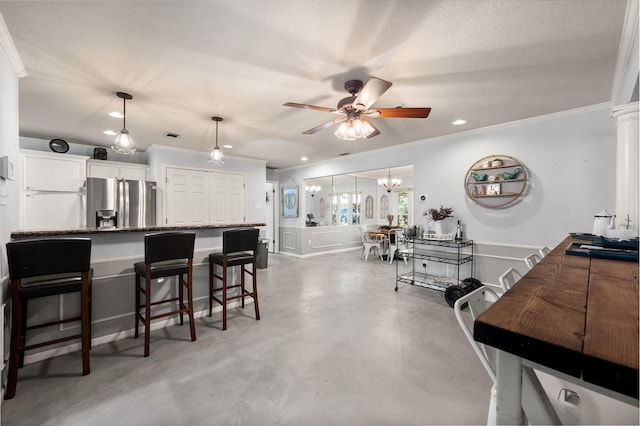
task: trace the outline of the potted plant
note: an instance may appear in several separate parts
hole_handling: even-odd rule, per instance
[[[445,234],[444,230],[443,225],[445,218],[453,216],[453,208],[449,207],[446,208],[441,205],[440,208],[431,208],[424,212],[424,216],[428,218],[434,222],[434,230],[436,234]]]
[[[503,162],[499,157],[495,157],[491,162],[491,165],[495,167],[497,166],[501,166],[503,163]]]

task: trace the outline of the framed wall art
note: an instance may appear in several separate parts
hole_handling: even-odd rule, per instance
[[[298,190],[298,185],[293,185],[291,186],[283,186],[282,189],[282,198],[281,196],[282,204],[281,209],[282,213],[282,217],[289,218],[297,218],[299,215]]]

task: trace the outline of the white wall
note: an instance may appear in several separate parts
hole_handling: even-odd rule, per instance
[[[2,278],[3,288],[6,283],[8,272],[6,258],[5,244],[10,240],[10,232],[18,228],[19,220],[19,193],[18,188],[19,142],[18,90],[18,76],[1,43],[0,45],[0,156],[8,156],[16,167],[15,172],[16,179],[12,181],[0,179],[0,229],[1,258],[0,267],[0,278]],[[2,18],[0,14],[0,22]]]
[[[418,142],[280,171],[280,182],[290,178],[302,187],[305,178],[413,164],[414,210],[415,223],[424,223],[423,212],[428,208],[443,205],[453,207],[456,215],[464,224],[467,237],[480,242],[536,246],[555,245],[570,232],[590,232],[594,214],[603,209],[613,211],[615,207],[615,123],[610,117],[610,104],[601,104],[594,106]],[[514,157],[525,165],[529,173],[530,183],[523,199],[514,205],[501,209],[488,209],[477,205],[466,196],[464,185],[466,172],[476,160],[494,154],[502,154]],[[302,219],[281,219],[281,226],[304,226]],[[418,198],[426,194],[427,200],[423,202]]]
[[[475,270],[474,276],[486,284],[497,284],[497,277],[509,267],[515,267],[523,272],[526,268],[522,258],[542,246],[554,247],[571,232],[591,232],[594,214],[605,208],[612,213],[615,208],[615,166],[616,134],[615,123],[610,116],[611,107],[608,103],[422,141],[280,171],[280,182],[294,182],[304,188],[304,179],[413,164],[414,224],[426,224],[422,214],[426,209],[443,205],[453,207],[456,217],[462,221],[465,236],[476,243]],[[516,158],[527,167],[530,183],[523,199],[514,205],[500,209],[487,209],[476,204],[467,197],[464,186],[466,172],[479,158],[500,153]],[[292,234],[297,227],[304,227],[303,219],[280,218],[281,228]],[[379,196],[373,209],[379,210]],[[426,195],[426,201],[420,201],[420,195]],[[303,204],[300,211],[306,211]]]

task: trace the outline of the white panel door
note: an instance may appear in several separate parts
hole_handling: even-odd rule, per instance
[[[241,223],[245,221],[245,176],[241,174],[214,172],[210,174],[211,187],[210,210],[210,223]]]
[[[167,209],[166,224],[185,224],[208,223],[209,217],[209,204],[207,172],[198,171],[174,168],[167,168],[167,183],[166,187],[167,201]]]

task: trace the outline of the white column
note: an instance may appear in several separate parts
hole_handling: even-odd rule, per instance
[[[624,105],[612,107],[612,117],[616,119],[617,133],[616,187],[616,228],[627,228],[627,217],[630,221],[628,228],[633,229],[637,232],[639,228],[639,195],[640,187],[639,162],[640,158],[639,143],[639,113],[638,102]]]

